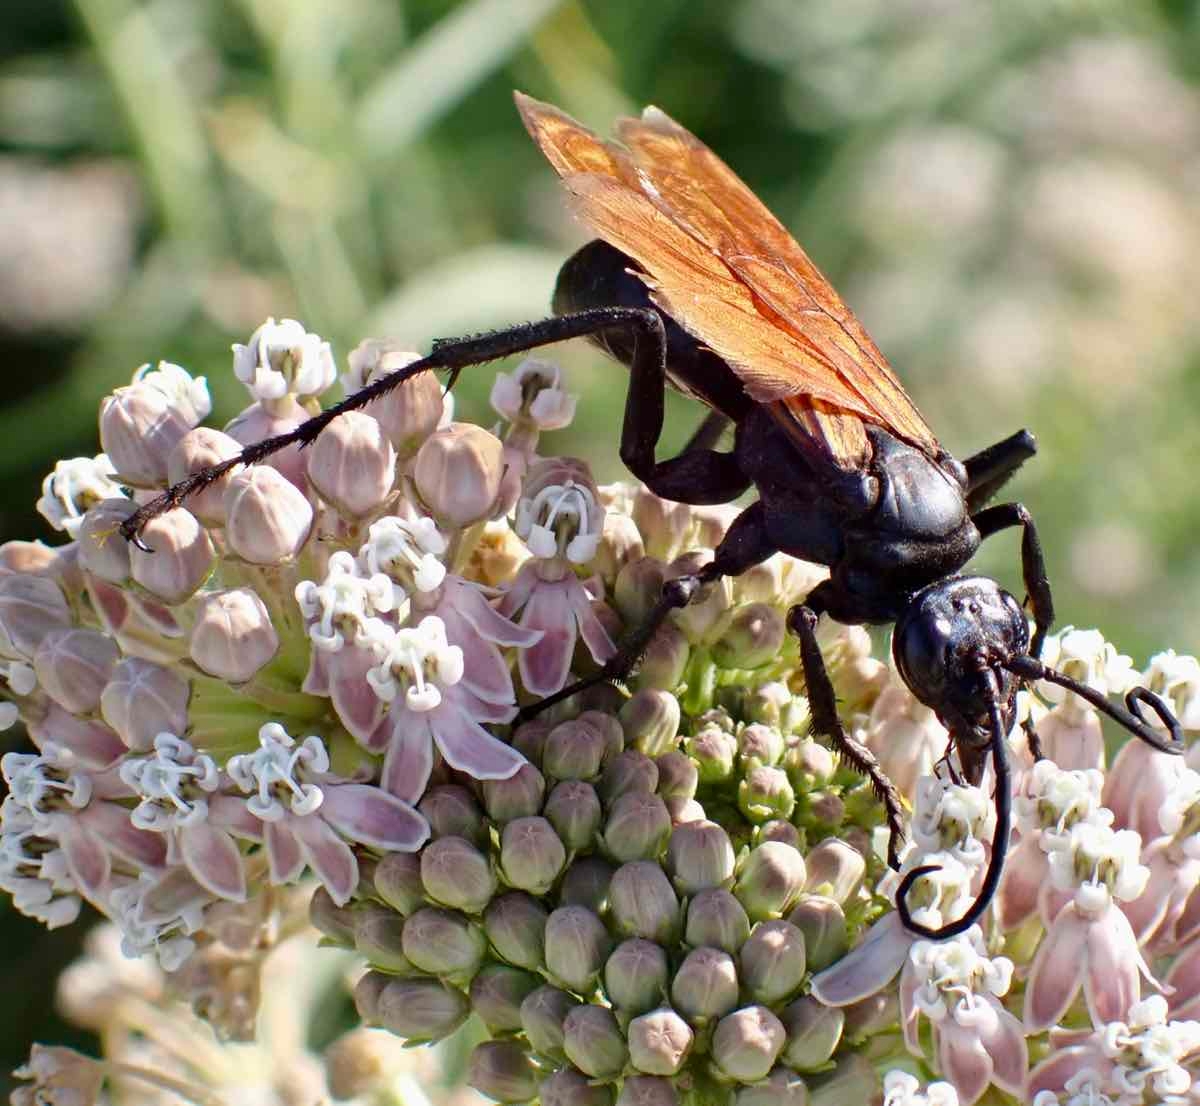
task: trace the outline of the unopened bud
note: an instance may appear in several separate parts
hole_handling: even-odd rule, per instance
[[[484,926],[486,934],[496,952],[509,963],[530,970],[539,970],[544,964],[544,935],[548,912],[538,900],[524,892],[513,891],[493,899],[484,912]]]
[[[452,423],[449,427],[435,432],[421,446],[417,453],[413,473],[417,490],[423,502],[437,520],[449,529],[464,529],[489,517],[493,512],[499,495],[503,465],[503,446],[499,439],[480,427],[466,423]]]
[[[453,1033],[466,1019],[470,1012],[469,1000],[463,992],[432,979],[401,979],[392,980],[381,989],[375,1001],[376,1021],[389,1031],[412,1042],[438,1041]]]
[[[627,1033],[630,1061],[637,1070],[648,1075],[673,1076],[682,1068],[693,1043],[693,1032],[681,1016],[670,1008],[661,1008],[638,1016],[630,1022]]]
[[[806,820],[820,831],[831,831],[841,826],[845,817],[845,802],[839,795],[829,790],[820,790],[806,796]]]
[[[756,602],[737,607],[729,623],[722,628],[721,636],[712,646],[713,659],[719,667],[727,669],[754,669],[770,662],[778,656],[786,635],[786,628],[783,616],[775,606]]]
[[[703,806],[694,799],[675,796],[664,800],[672,822],[672,826],[706,820],[707,815]]]
[[[690,644],[704,644],[717,635],[723,633],[733,602],[733,590],[731,578],[721,577],[716,580],[702,585],[691,602],[674,614],[673,620]],[[670,576],[693,575],[712,560],[712,550],[704,549],[692,551],[674,560],[670,567]]]
[[[581,905],[599,914],[607,909],[610,884],[615,868],[606,860],[598,856],[585,856],[572,862],[565,873],[559,889],[559,902],[563,905]]]
[[[836,768],[832,752],[809,737],[788,749],[784,757],[783,766],[787,772],[795,790],[803,794],[813,791],[827,783],[832,777]]]
[[[392,492],[395,477],[396,453],[379,423],[370,415],[360,411],[348,411],[329,424],[312,445],[307,461],[308,478],[321,496],[342,514],[350,518],[363,518],[381,506]]]
[[[141,538],[147,549],[134,545],[130,551],[131,575],[142,586],[169,605],[179,604],[191,596],[207,578],[212,568],[216,554],[209,535],[194,515],[182,508],[177,508],[150,520],[142,530]]]
[[[167,463],[168,480],[172,485],[194,473],[237,456],[242,450],[242,444],[222,431],[207,426],[198,426],[184,435],[168,454]],[[232,470],[187,498],[187,508],[207,526],[223,526],[225,521],[224,494],[229,482],[236,470]]]
[[[736,739],[730,734],[715,727],[710,726],[702,729],[695,735],[685,740],[684,749],[696,764],[700,780],[705,783],[720,783],[732,775],[737,749]]]
[[[431,836],[435,839],[447,836],[462,837],[477,846],[487,845],[487,825],[482,811],[472,795],[465,787],[447,784],[428,788],[418,805],[418,809],[430,826]]]
[[[374,872],[374,884],[376,892],[382,900],[406,917],[425,905],[424,886],[422,881],[420,860],[417,854],[390,852],[379,861]]]
[[[152,747],[155,736],[162,732],[184,734],[187,728],[187,709],[190,693],[190,684],[172,670],[137,657],[126,657],[116,664],[100,696],[101,715],[131,750],[144,751]]]
[[[234,684],[246,682],[274,657],[280,645],[271,616],[261,598],[251,588],[238,588],[206,594],[200,600],[189,643],[189,652],[192,660],[204,671]]]
[[[563,906],[552,912],[546,922],[545,935],[545,956],[546,966],[551,975],[573,991],[582,994],[590,993],[611,950],[612,942],[605,925],[596,914],[582,906]]]
[[[481,965],[486,949],[486,940],[480,927],[455,912],[424,906],[408,917],[403,928],[403,953],[414,966],[424,972],[445,978],[451,982],[464,982],[470,979]]]
[[[671,983],[671,1000],[676,1009],[694,1023],[701,1024],[729,1013],[738,1005],[739,983],[735,962],[729,953],[721,949],[710,947],[701,947],[692,950],[681,963]]]
[[[553,885],[566,862],[566,849],[550,822],[541,816],[516,819],[504,826],[501,835],[500,863],[506,882],[511,886],[539,895],[545,894]]]
[[[809,723],[810,716],[807,701],[804,697],[794,695],[786,684],[781,682],[767,682],[751,690],[742,700],[741,713],[746,720],[772,726],[784,734],[794,734]]]
[[[807,1086],[804,1081],[794,1070],[781,1066],[776,1066],[771,1071],[765,1081],[754,1086],[742,1086],[737,1092],[733,1106],[808,1106],[809,1099]]]
[[[806,860],[806,875],[805,891],[834,899],[840,903],[846,902],[860,887],[866,871],[866,863],[861,853],[850,845],[840,839],[831,837],[822,841],[807,853]]]
[[[594,709],[587,709],[578,715],[577,721],[586,723],[599,731],[605,740],[605,751],[604,758],[605,764],[619,754],[624,748],[624,732],[614,707],[607,705],[604,700],[617,694],[614,687],[607,684],[592,690],[598,701]]]
[[[553,727],[551,723],[544,715],[519,725],[513,732],[510,741],[511,745],[525,756],[531,764],[541,768],[544,748],[549,733]]]
[[[604,831],[605,846],[611,856],[622,863],[635,860],[651,860],[660,856],[665,849],[672,830],[671,818],[663,801],[658,795],[631,790],[617,798],[609,810]],[[653,768],[653,762],[645,761]]]
[[[844,1037],[850,1040],[855,1040],[875,1036],[885,1028],[896,1025],[900,1018],[898,994],[880,991],[843,1008],[845,1018],[844,1027]]]
[[[606,765],[599,787],[599,791],[606,807],[610,807],[621,795],[637,793],[650,794],[655,792],[658,782],[658,770],[653,760],[635,749],[625,749]]]
[[[832,1072],[822,1074],[819,1080],[813,1078],[809,1098],[810,1106],[844,1106],[848,1103],[871,1102],[879,1090],[879,1077],[872,1063],[860,1053],[848,1053],[842,1055],[836,1062]]]
[[[164,391],[143,382],[120,388],[102,401],[100,406],[99,429],[102,447],[115,467],[121,481],[143,488],[162,486],[167,482],[167,458],[177,443],[199,420],[194,418],[196,413],[174,403]]]
[[[657,757],[655,763],[658,769],[658,780],[657,793],[665,799],[669,800],[673,798],[690,799],[694,798],[698,786],[699,776],[696,764],[684,753],[676,749]]]
[[[497,881],[488,858],[467,839],[456,836],[443,836],[431,842],[421,850],[421,873],[423,885],[428,896],[440,904],[472,914],[482,912],[497,889]]]
[[[678,699],[669,692],[654,688],[644,688],[633,695],[621,708],[619,716],[625,735],[626,742],[635,749],[649,757],[658,757],[675,748],[681,714]]]
[[[806,875],[806,870],[803,857],[798,850],[779,842],[764,842],[752,850],[746,857],[740,869],[734,891],[752,919],[756,921],[779,917],[790,909],[803,888]]]
[[[538,1071],[529,1055],[517,1042],[510,1040],[495,1040],[478,1043],[472,1052],[468,1067],[467,1084],[486,1096],[500,1103],[517,1103],[528,1102],[537,1096],[538,1084]]]
[[[412,965],[404,954],[402,937],[404,920],[402,916],[386,907],[368,904],[358,908],[353,914],[354,932],[354,946],[375,968],[395,974],[412,973]]]
[[[845,913],[838,901],[819,895],[805,893],[800,896],[795,907],[788,916],[788,920],[804,934],[808,966],[811,971],[816,972],[828,967],[842,957],[848,949]]]
[[[657,944],[637,937],[621,942],[609,957],[604,968],[604,985],[609,1001],[624,1014],[639,1014],[658,1006],[666,992],[669,975],[669,966],[665,951]]]
[[[67,711],[79,714],[91,713],[99,704],[102,693],[120,656],[119,650],[112,639],[98,631],[81,628],[53,630],[42,639],[33,658],[38,681],[49,696]]]
[[[712,1041],[712,1057],[723,1073],[735,1080],[744,1083],[754,1083],[765,1078],[775,1063],[786,1042],[786,1035],[783,1025],[775,1015],[763,1005],[752,1005],[728,1014],[718,1022]]]
[[[233,551],[244,560],[257,564],[275,564],[295,556],[307,541],[314,518],[312,505],[300,491],[274,468],[259,464],[235,475],[231,480],[224,497],[227,539]]]
[[[557,780],[572,779],[590,780],[597,776],[606,753],[608,744],[606,734],[589,723],[577,718],[561,723],[553,728],[547,736],[542,755],[543,769],[548,776]]]
[[[750,934],[751,924],[745,909],[734,895],[724,889],[710,889],[699,893],[688,903],[685,931],[685,941],[693,947],[707,946],[720,949],[735,955]]]
[[[609,888],[610,914],[617,930],[621,935],[641,937],[664,945],[675,939],[679,923],[679,904],[668,878],[659,865],[649,861],[634,861],[623,865],[614,873]]]
[[[810,996],[803,996],[790,1004],[782,1011],[781,1018],[787,1033],[787,1042],[783,1056],[786,1063],[798,1071],[819,1071],[828,1063],[841,1040],[845,1016],[841,1009],[827,1006]]]
[[[638,625],[644,622],[662,594],[663,585],[669,574],[667,566],[661,561],[649,556],[626,562],[618,573],[613,587],[612,600],[626,625]]]
[[[596,554],[591,563],[591,569],[603,578],[610,586],[626,563],[644,558],[645,551],[641,536],[634,521],[626,514],[611,510],[606,513],[603,530]]]
[[[766,841],[776,841],[797,849],[802,849],[804,839],[798,828],[790,822],[779,819],[772,819],[756,827],[753,837],[753,841],[756,845]]]
[[[764,765],[760,765],[751,769],[738,785],[738,807],[750,822],[759,823],[773,819],[789,819],[795,807],[795,794],[787,775],[782,769]]]
[[[443,406],[442,384],[434,372],[423,372],[414,376],[370,403],[365,409],[380,423],[393,447],[402,459],[411,456],[436,429],[442,416]],[[390,349],[385,342],[369,339],[360,343],[348,356],[349,372],[342,375],[341,382],[348,397],[366,385],[391,374],[419,359],[419,354]]]
[[[50,578],[19,573],[0,576],[0,655],[32,659],[43,639],[52,631],[70,628],[71,624],[70,611],[62,592],[56,583]]]
[[[90,508],[82,519],[78,533],[80,563],[87,571],[103,580],[117,584],[125,583],[130,572],[130,545],[118,532],[120,525],[137,510],[137,504],[126,497],[105,499]]]
[[[530,762],[522,765],[514,775],[505,780],[485,780],[482,784],[483,799],[488,813],[493,822],[502,827],[515,819],[531,817],[540,812],[545,791],[545,780],[540,771]]]
[[[610,1079],[620,1075],[628,1058],[625,1039],[611,1010],[598,1005],[585,1004],[573,1009],[564,1020],[564,1051],[572,1063],[584,1073],[598,1079]]]
[[[679,1106],[680,1100],[672,1079],[660,1076],[644,1075],[629,1075],[624,1080],[615,1106]]]
[[[563,1023],[567,1015],[581,1003],[576,997],[558,988],[548,985],[542,985],[533,991],[522,1001],[520,1009],[521,1026],[535,1051],[552,1059],[561,1060],[565,1058],[563,1047]],[[545,1100],[545,1088],[543,1087],[543,1103]]]
[[[770,1005],[783,1001],[799,988],[804,978],[806,963],[804,936],[800,930],[783,920],[772,920],[759,923],[741,949],[739,957],[739,975],[750,996],[757,1001]]]
[[[358,979],[353,989],[353,999],[357,1013],[364,1023],[373,1025],[378,1023],[378,1001],[383,989],[395,978],[387,974],[376,971],[367,971]]]
[[[388,1085],[402,1063],[399,1042],[376,1030],[359,1027],[342,1035],[327,1048],[324,1055],[325,1071],[331,1095],[338,1100],[370,1096]]]
[[[325,888],[321,886],[314,891],[309,907],[309,919],[312,925],[330,940],[343,947],[353,948],[355,939],[355,912],[347,907],[340,907],[335,904]]]
[[[723,828],[712,821],[705,820],[678,825],[672,830],[668,852],[668,864],[675,886],[681,895],[692,896],[707,889],[730,885],[734,876],[735,856],[731,840]]]
[[[671,691],[682,682],[690,654],[690,648],[685,636],[672,622],[667,621],[659,629],[650,643],[639,665],[633,682],[637,690],[649,688]]]
[[[568,850],[578,850],[588,848],[594,843],[602,821],[602,811],[599,798],[591,784],[578,780],[564,780],[555,786],[545,804],[544,815],[550,822]]]
[[[611,1086],[593,1082],[579,1072],[568,1067],[555,1072],[542,1082],[539,1091],[541,1106],[612,1106],[614,1092]]]
[[[785,743],[782,733],[776,728],[758,723],[754,723],[743,728],[737,738],[739,763],[747,769],[760,765],[777,765],[781,760],[785,751]]]
[[[224,433],[244,448],[264,440],[293,431],[307,419],[309,413],[296,399],[294,395],[288,395],[268,403],[255,402],[241,412],[224,427]],[[268,467],[279,473],[286,481],[303,494],[308,490],[306,455],[301,451],[300,443],[295,443],[273,453],[254,467]],[[223,496],[223,508],[228,511],[228,495]]]
[[[526,997],[540,986],[541,981],[537,975],[503,964],[487,964],[477,973],[471,983],[469,993],[473,1010],[483,1021],[492,1034],[518,1031],[522,1029],[521,1006]]]

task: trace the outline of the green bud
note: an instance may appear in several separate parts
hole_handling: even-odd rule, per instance
[[[663,1077],[647,1075],[632,1075],[625,1078],[616,1106],[679,1106],[680,1099],[671,1079]]]
[[[438,837],[422,849],[420,863],[422,883],[429,898],[442,905],[474,914],[483,911],[497,890],[497,881],[489,859],[468,840],[457,836]]]
[[[472,1007],[493,1035],[522,1029],[521,1006],[526,997],[539,987],[540,980],[536,975],[508,965],[492,963],[481,968],[471,982],[469,993]]]
[[[525,756],[531,764],[540,767],[547,737],[552,727],[550,720],[545,715],[519,725],[514,731],[510,739],[510,744]]]
[[[878,1093],[879,1077],[873,1065],[862,1054],[850,1053],[839,1058],[833,1071],[819,1078],[810,1079],[810,1092],[809,1101],[812,1106],[844,1106],[848,1103],[871,1102]]]
[[[374,967],[397,974],[412,972],[412,966],[403,952],[402,933],[405,921],[401,915],[384,906],[363,905],[354,913],[354,946]]]
[[[638,625],[643,623],[662,593],[663,585],[668,576],[667,566],[653,556],[628,561],[619,571],[613,586],[612,600],[627,625]]]
[[[604,731],[579,717],[561,723],[553,728],[547,737],[542,756],[543,769],[548,776],[557,780],[574,779],[591,780],[599,773],[608,745],[607,737]]]
[[[732,735],[719,729],[709,727],[702,730],[692,737],[685,740],[684,749],[696,764],[700,781],[709,784],[723,782],[731,777],[737,750],[736,741]]]
[[[385,855],[377,864],[374,875],[375,891],[382,900],[405,916],[410,915],[426,903],[420,860],[416,854],[392,852]]]
[[[783,682],[768,682],[748,691],[740,704],[740,716],[749,721],[772,726],[786,735],[798,732],[809,724],[809,711],[807,701],[803,696],[795,696]]]
[[[554,884],[566,861],[566,850],[550,822],[541,816],[518,818],[506,825],[501,834],[500,862],[505,879],[510,886],[528,891],[535,895],[544,895]]]
[[[658,757],[675,748],[681,717],[678,699],[669,692],[653,688],[645,688],[635,693],[620,709],[619,718],[623,728],[627,745],[650,757]]]
[[[432,979],[393,979],[382,988],[376,1002],[377,1023],[396,1035],[415,1042],[437,1041],[454,1032],[466,1019],[470,1012],[469,1000],[463,992]]]
[[[808,1106],[808,1090],[804,1081],[796,1072],[782,1066],[776,1066],[769,1074],[766,1081],[750,1087],[740,1087],[734,1101],[734,1106]]]
[[[416,968],[427,973],[465,984],[480,967],[486,951],[486,940],[481,928],[460,914],[439,908],[425,907],[415,912],[405,921],[402,937],[403,953]]]
[[[367,971],[358,979],[353,989],[353,999],[356,1010],[360,1018],[366,1025],[378,1025],[378,1002],[383,989],[395,978],[391,975],[376,971]]]
[[[494,949],[504,960],[518,967],[536,971],[544,965],[544,933],[548,912],[540,902],[525,892],[513,891],[497,897],[487,906],[483,919],[485,932]]]
[[[563,1023],[569,1013],[581,1003],[576,997],[561,989],[548,985],[542,985],[527,995],[520,1005],[521,1026],[535,1051],[554,1060],[565,1060]]]
[[[739,957],[739,974],[748,994],[757,1001],[771,1006],[791,996],[800,986],[805,975],[806,961],[804,937],[800,930],[783,920],[772,920],[758,923],[741,949]]]
[[[744,1083],[754,1083],[765,1078],[775,1063],[786,1042],[786,1034],[783,1025],[775,1015],[763,1005],[751,1005],[724,1016],[717,1024],[712,1041],[712,1057],[721,1072],[733,1080]]]
[[[520,1103],[532,1101],[538,1095],[538,1071],[527,1052],[513,1040],[483,1041],[476,1045],[470,1057],[467,1080],[468,1085],[500,1103]]]
[[[611,1079],[620,1075],[627,1061],[626,1041],[611,1010],[606,1007],[592,1004],[584,1004],[572,1010],[564,1019],[564,1050],[569,1060],[584,1073],[597,1079]]]
[[[486,780],[482,782],[482,793],[488,814],[495,823],[501,827],[518,818],[532,817],[540,812],[545,792],[545,780],[541,773],[533,764],[528,763],[521,766],[515,775],[506,780]]]
[[[779,842],[769,841],[759,845],[748,854],[742,863],[734,889],[735,894],[753,920],[763,920],[781,916],[792,906],[803,887],[806,873],[803,857],[798,850]]]
[[[716,664],[723,669],[756,669],[778,657],[786,635],[786,626],[783,615],[777,608],[766,603],[755,602],[737,606],[729,621],[722,629],[720,638],[713,643],[711,651]]]
[[[843,1008],[844,1018],[844,1037],[848,1040],[857,1040],[876,1035],[887,1027],[896,1025],[899,1020],[899,996],[894,993],[890,994],[881,991]]]
[[[750,934],[750,921],[745,909],[734,895],[728,891],[719,888],[699,892],[688,904],[685,931],[685,941],[694,948],[706,946],[717,948],[735,955]]]
[[[772,819],[756,827],[753,837],[754,844],[758,844],[768,841],[777,841],[799,850],[803,849],[803,836],[793,823],[779,819]]]
[[[653,793],[628,792],[618,797],[609,810],[604,831],[604,840],[607,851],[616,860],[622,862],[644,859],[653,859],[663,854],[672,831],[671,817],[662,799]]]
[[[832,752],[811,738],[807,738],[789,747],[783,759],[783,765],[795,790],[802,794],[807,794],[821,787],[831,779],[836,768]]]
[[[674,826],[706,820],[707,816],[704,807],[694,799],[675,796],[665,800],[665,804]]]
[[[559,905],[582,905],[597,914],[603,914],[608,908],[609,887],[615,868],[606,860],[598,856],[590,856],[576,859],[566,871],[559,889]]]
[[[843,909],[837,901],[820,895],[802,894],[787,920],[804,934],[809,969],[814,972],[820,971],[836,962],[848,951],[848,942],[846,920]]]
[[[455,785],[442,785],[428,789],[417,807],[430,824],[431,834],[434,839],[446,836],[459,836],[478,846],[486,843],[486,826],[482,811],[472,795],[466,788]]]
[[[783,1055],[785,1062],[799,1071],[817,1071],[822,1069],[832,1057],[842,1038],[845,1015],[842,1009],[826,1006],[811,996],[804,996],[789,1004],[782,1012],[781,1019],[787,1033],[787,1042]]]
[[[632,938],[621,942],[609,957],[604,967],[604,984],[609,1001],[624,1014],[639,1014],[658,1005],[666,992],[669,970],[667,955],[660,946],[640,938]]]
[[[600,795],[606,807],[610,806],[620,797],[629,793],[654,793],[658,784],[658,770],[655,762],[644,754],[634,749],[626,749],[610,761],[604,771],[599,788]]]
[[[663,944],[671,944],[677,932],[679,919],[679,904],[668,878],[659,865],[648,861],[634,861],[623,865],[613,875],[609,889],[610,913],[617,930],[621,935],[640,937]]]
[[[572,1068],[565,1068],[553,1073],[543,1081],[539,1089],[541,1106],[612,1106],[614,1093],[611,1087],[607,1085],[594,1083],[581,1073]]]
[[[617,708],[615,704],[610,708],[585,710],[578,716],[578,720],[585,722],[601,732],[605,739],[605,747],[604,762],[606,763],[621,752],[624,747],[624,731],[616,714]],[[615,696],[615,689],[608,685],[599,690],[606,690]]]
[[[691,896],[706,889],[730,885],[734,876],[735,858],[732,843],[722,827],[711,821],[703,820],[678,825],[672,830],[668,851],[668,865],[675,887],[681,895]]]
[[[679,1073],[693,1044],[693,1032],[681,1016],[670,1008],[659,1008],[634,1018],[629,1024],[627,1032],[628,1045],[631,1063],[639,1071],[649,1075],[672,1076]]]
[[[709,947],[700,947],[692,950],[681,963],[671,983],[671,999],[676,1009],[694,1023],[703,1022],[726,1015],[738,1005],[739,983],[735,962],[729,953],[721,949]]]
[[[779,768],[761,765],[751,769],[738,785],[738,806],[747,819],[756,823],[778,818],[786,819],[790,817],[795,807],[795,795],[786,772]]]
[[[668,620],[659,629],[647,648],[634,678],[634,684],[637,690],[650,688],[670,691],[676,688],[682,680],[690,657],[690,647],[682,631],[672,622]]]
[[[355,937],[354,924],[354,910],[336,905],[324,887],[320,886],[314,891],[309,907],[309,920],[327,939],[343,947],[349,948],[354,946]]]
[[[659,773],[657,793],[665,799],[675,798],[694,799],[698,787],[699,775],[695,762],[682,751],[673,750],[658,757],[655,761]]]
[[[817,790],[806,796],[806,820],[815,825],[819,829],[825,831],[835,830],[843,824],[845,817],[845,803],[839,795],[830,790]]]
[[[555,785],[545,804],[543,814],[552,825],[568,850],[579,850],[587,848],[594,844],[602,819],[602,811],[600,801],[593,786],[589,783],[579,780],[565,780]]]
[[[565,906],[553,911],[547,920],[545,934],[545,951],[546,967],[553,977],[575,992],[582,994],[590,994],[612,948],[612,941],[604,924],[596,914],[582,906]]]
[[[837,838],[830,837],[822,841],[809,851],[806,857],[806,892],[822,895],[843,903],[857,892],[865,875],[866,863],[862,854],[852,846]]]
[[[783,736],[777,728],[756,723],[743,728],[737,738],[739,763],[748,769],[760,765],[771,766],[779,764],[785,754],[785,744]]]

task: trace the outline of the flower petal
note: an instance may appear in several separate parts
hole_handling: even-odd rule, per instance
[[[243,797],[217,793],[207,798],[209,817],[209,821],[225,828],[240,837],[259,843],[263,841],[265,823],[250,812]]]
[[[900,970],[915,939],[904,928],[897,913],[889,912],[873,925],[862,942],[834,965],[813,977],[811,992],[819,1001],[829,1006],[846,1006],[870,996],[887,986]]]
[[[1142,957],[1131,925],[1120,907],[1111,905],[1101,919],[1093,921],[1087,928],[1086,972],[1084,978],[1084,991],[1088,1009],[1094,1025],[1098,1027],[1106,1023],[1125,1019],[1131,1006],[1140,997],[1139,968],[1149,976],[1149,970]],[[1077,949],[1074,958],[1080,959]]]
[[[305,859],[300,847],[289,826],[283,822],[266,822],[264,836],[268,854],[270,881],[275,884],[286,884],[297,880],[305,868]]]
[[[1056,917],[1038,948],[1027,983],[1025,998],[1024,1020],[1027,1031],[1041,1031],[1058,1021],[1073,1001],[1082,982],[1086,963],[1084,952],[1087,940],[1088,922],[1078,915],[1074,903],[1070,903]]]
[[[450,701],[429,713],[430,729],[441,753],[451,767],[465,772],[479,780],[511,778],[527,761],[522,754],[490,734],[454,702]]]
[[[1019,926],[1037,910],[1039,889],[1048,879],[1045,855],[1038,843],[1035,835],[1022,839],[1007,860],[995,902],[997,920],[1002,930],[1009,931]]]
[[[390,713],[391,733],[384,762],[380,786],[386,791],[411,804],[418,802],[425,791],[433,766],[433,745],[428,715],[410,711],[394,704]]]
[[[430,829],[424,817],[409,804],[375,786],[364,784],[344,784],[323,786],[324,798],[321,810],[323,818],[350,840],[384,850],[408,852],[417,850],[430,836]]]
[[[991,1082],[1010,1094],[1018,1097],[1026,1081],[1029,1060],[1027,1044],[1019,1021],[1002,1006],[998,999],[988,995],[983,1001],[988,1001],[996,1011],[997,1017],[993,1023],[982,1019],[978,1027],[980,1041],[990,1057],[992,1066]]]
[[[938,1056],[941,1072],[957,1089],[960,1106],[973,1106],[988,1087],[992,1074],[992,1061],[988,1052],[979,1039],[974,1027],[969,1028],[957,1025],[951,1017],[939,1024],[938,1039]]]
[[[310,650],[310,661],[309,668],[301,685],[301,690],[308,694],[324,696],[329,695],[329,655],[324,649],[314,648]]]
[[[486,640],[502,646],[527,648],[540,640],[538,632],[519,625],[492,607],[477,586],[472,585],[458,577],[447,577],[444,585],[446,598],[450,600],[459,616],[471,625],[478,635]]]
[[[81,825],[73,822],[60,832],[59,840],[69,872],[85,896],[94,900],[104,892],[111,872],[111,862],[107,850]]]
[[[519,669],[524,686],[532,694],[545,697],[559,691],[566,683],[577,636],[576,620],[567,596],[561,588],[543,585],[534,591],[525,607],[521,621],[523,627],[542,631],[542,637],[537,643],[521,651],[519,661]]]
[[[163,835],[139,829],[131,823],[129,809],[112,802],[93,802],[73,819],[105,849],[131,864],[141,868],[160,868],[166,863],[167,855],[166,842]]]
[[[385,706],[365,679],[366,673],[375,663],[373,656],[366,649],[354,646],[346,646],[332,656],[329,665],[329,692],[334,708],[343,724],[355,739],[361,743],[369,741],[384,714]]]
[[[617,650],[607,631],[595,613],[592,600],[581,582],[571,579],[570,599],[579,631],[594,661],[599,664],[606,662],[615,654]]]
[[[1167,995],[1171,1018],[1178,1020],[1192,1020],[1200,1017],[1200,943],[1194,943],[1180,954],[1173,964],[1166,978],[1166,982],[1174,988],[1174,992]]]
[[[357,861],[352,850],[320,816],[313,815],[290,819],[295,836],[310,867],[324,886],[336,905],[343,906],[350,898],[358,885],[359,871]]]
[[[503,617],[510,618],[524,607],[538,581],[535,568],[536,562],[530,560],[519,569],[516,577],[505,591],[499,602],[498,611]]]
[[[1029,1075],[1024,1092],[1026,1101],[1031,1101],[1041,1091],[1062,1092],[1069,1080],[1083,1070],[1090,1068],[1094,1070],[1103,1078],[1103,1073],[1112,1067],[1091,1045],[1077,1045],[1059,1049],[1040,1062]]]
[[[179,835],[182,860],[195,880],[206,889],[218,897],[236,902],[245,902],[247,897],[246,878],[241,853],[229,832],[209,822],[201,821],[182,830]]]

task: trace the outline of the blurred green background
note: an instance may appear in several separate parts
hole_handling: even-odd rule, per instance
[[[228,349],[268,315],[295,317],[333,342],[339,359],[363,336],[392,336],[404,347],[543,315],[559,262],[584,238],[568,218],[556,180],[526,137],[510,101],[514,86],[555,102],[603,131],[613,116],[656,102],[720,152],[794,231],[884,347],[945,444],[960,457],[1026,424],[1038,434],[1042,451],[1014,486],[1042,529],[1062,624],[1098,625],[1140,664],[1157,648],[1200,649],[1200,486],[1200,13],[1184,0],[471,0],[5,0],[0,21],[0,356],[8,389],[0,403],[0,529],[4,538],[53,535],[32,510],[42,478],[57,458],[96,453],[96,402],[146,360],[169,359],[210,378],[221,423],[248,402],[232,378]],[[1,1068],[19,1061],[30,1038],[63,1039],[45,1015],[62,938],[7,918]],[[625,386],[623,372],[585,349],[560,351],[582,400],[577,424],[552,447],[586,456],[605,479],[619,474],[614,442]],[[1017,588],[1017,538],[991,541],[976,565]],[[465,374],[458,399],[469,416],[483,419],[491,371]],[[680,442],[698,415],[678,402],[669,441]]]

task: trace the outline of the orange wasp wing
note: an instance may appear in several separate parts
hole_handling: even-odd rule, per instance
[[[862,421],[876,423],[934,456],[940,451],[935,438],[876,345],[801,248],[742,181],[706,146],[660,111],[649,108],[641,119],[621,119],[617,130],[627,149],[604,141],[554,107],[517,94],[517,103],[528,129],[575,199],[580,215],[599,236],[635,259],[645,270],[653,301],[730,365],[753,398],[768,405],[773,415],[802,445],[817,446],[847,468],[857,468],[870,454]]]

